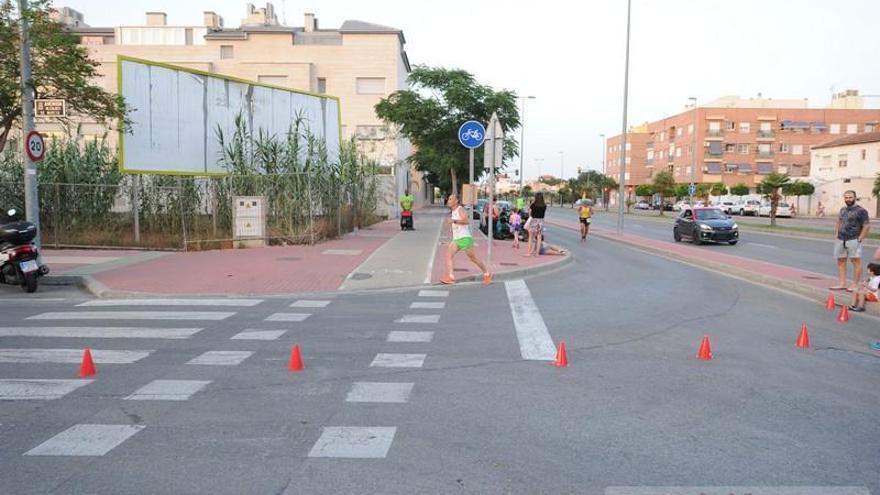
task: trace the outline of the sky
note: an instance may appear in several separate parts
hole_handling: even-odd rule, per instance
[[[601,170],[603,144],[600,135],[615,136],[623,130],[623,108],[627,2],[623,0],[545,0],[539,3],[500,1],[329,0],[283,1],[272,2],[280,19],[293,26],[303,26],[303,12],[314,12],[321,28],[337,28],[346,20],[359,20],[401,28],[407,41],[405,47],[411,63],[468,70],[483,84],[537,98],[525,102],[523,167],[526,179],[541,174],[574,176],[578,167]],[[827,107],[832,93],[855,88],[863,94],[879,95],[865,99],[866,106],[880,109],[880,40],[877,36],[880,0],[632,0],[628,105],[628,126],[655,120],[681,112],[692,96],[704,103],[726,95],[773,97],[777,99],[807,98],[811,107]],[[55,0],[55,4],[79,9],[90,26],[143,25],[145,11],[166,11],[170,25],[201,25],[203,11],[210,10],[223,16],[227,27],[237,26],[246,13],[246,0]],[[509,171],[520,166],[517,158],[509,167]]]

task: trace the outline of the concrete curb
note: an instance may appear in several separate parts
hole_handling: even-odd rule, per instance
[[[368,294],[393,293],[430,288],[436,288],[442,284],[423,284],[408,286],[369,289],[337,290],[321,292],[310,292],[275,294],[241,293],[211,293],[189,294],[156,293],[129,291],[111,289],[90,275],[51,275],[42,279],[43,284],[51,286],[76,286],[86,290],[96,297],[101,298],[152,297],[177,297],[181,298],[216,297],[258,297],[266,299],[283,298],[299,298],[313,296]],[[493,281],[500,281],[535,276],[560,270],[575,261],[570,253],[556,260],[541,265],[505,271],[494,274]],[[482,282],[482,275],[468,275],[457,280],[457,285]]]

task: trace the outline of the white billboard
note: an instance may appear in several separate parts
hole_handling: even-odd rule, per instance
[[[227,136],[233,135],[235,116],[241,113],[253,134],[257,135],[259,129],[280,139],[285,137],[298,115],[304,118],[303,127],[325,142],[331,163],[338,161],[341,131],[339,98],[315,94],[127,56],[117,56],[118,89],[131,109],[128,115],[131,123],[128,131],[120,131],[120,166],[123,172],[186,175],[221,175],[228,172],[218,163],[222,152],[217,136],[218,127]]]

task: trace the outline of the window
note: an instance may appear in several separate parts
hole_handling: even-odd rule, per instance
[[[721,127],[721,123],[717,121],[713,121],[709,122],[709,131],[712,132],[719,132]]]
[[[750,122],[740,122],[739,125],[739,129],[740,133],[746,134],[750,133]]]
[[[748,144],[737,144],[738,152],[743,155],[748,155],[750,151],[750,145]]]
[[[681,148],[676,148],[676,157],[681,157]],[[863,152],[864,154],[864,149]]]
[[[631,146],[632,146],[631,142],[627,142],[629,143],[626,143],[626,149],[627,151],[631,151]]]
[[[770,144],[762,143],[763,144],[758,144],[758,153],[763,154],[769,154],[771,151],[771,146]]]
[[[326,78],[318,78],[317,81],[317,92],[320,94],[325,94],[327,90],[326,89]]]
[[[683,129],[679,127],[679,128],[676,129],[676,135],[678,136],[682,136],[683,134]]]
[[[803,145],[801,144],[795,144],[791,145],[791,154],[796,155],[802,155],[803,153]]]
[[[847,134],[854,134],[858,133],[858,124],[847,124]]]
[[[661,142],[665,141],[666,132],[664,131],[663,130],[660,134],[660,140]]]
[[[846,154],[839,154],[838,157],[838,166],[839,168],[843,168],[847,167],[848,161],[848,155]]]
[[[772,122],[768,122],[764,121],[766,122],[760,122],[759,127],[761,132],[768,132],[772,131]]]
[[[867,151],[866,149],[862,149],[861,152],[861,160],[866,160],[867,155]]]
[[[362,95],[385,95],[385,78],[367,77],[358,77],[356,80],[356,93]]]
[[[234,47],[231,45],[220,45],[220,59],[232,59],[234,56]]]
[[[263,83],[275,85],[282,86],[286,85],[287,81],[287,76],[281,75],[258,75],[258,81]]]
[[[648,150],[647,153],[647,159],[649,160],[653,160],[654,156],[654,150]]]
[[[732,172],[736,172],[739,168],[738,164],[734,163],[726,163],[725,166],[726,172],[730,173]]]
[[[726,121],[725,126],[726,124],[726,130],[729,131],[735,131],[736,127],[736,123],[732,121]]]
[[[830,131],[829,129],[830,134],[840,134],[840,124],[831,124],[830,127]]]
[[[790,147],[788,143],[780,143],[779,146],[779,152],[782,153],[789,153],[790,151]]]
[[[692,135],[694,130],[694,126],[693,124],[689,124],[688,127],[688,134],[691,135]]]
[[[865,126],[865,132],[876,132],[878,128],[878,124],[876,123],[866,123]]]
[[[736,151],[736,144],[732,143],[728,143],[726,144],[725,145],[725,150],[724,148],[725,153],[735,153]]]
[[[631,157],[627,156],[625,158],[625,164],[630,164],[631,162]]]

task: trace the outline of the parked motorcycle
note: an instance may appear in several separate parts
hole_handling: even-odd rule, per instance
[[[48,266],[40,264],[38,250],[33,242],[37,233],[36,226],[32,223],[21,220],[17,210],[11,209],[0,215],[0,283],[19,285],[26,293],[32,293],[36,291],[38,286],[38,278],[50,272]]]

